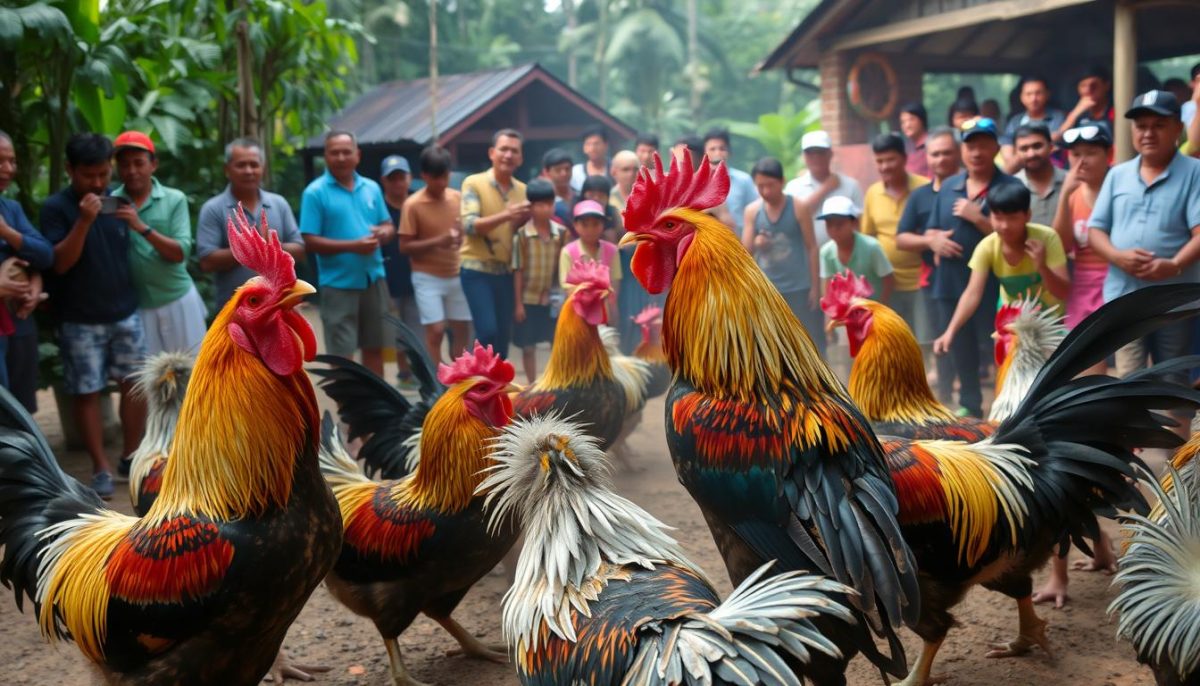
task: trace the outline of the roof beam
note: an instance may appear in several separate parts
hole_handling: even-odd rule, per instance
[[[1029,15],[1047,12],[1066,7],[1094,2],[1096,0],[1000,0],[959,10],[892,23],[846,34],[832,41],[830,48],[834,50],[853,49],[967,27],[989,21],[1006,21]]]

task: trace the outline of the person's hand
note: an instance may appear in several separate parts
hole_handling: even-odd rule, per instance
[[[389,223],[387,224],[382,224],[371,227],[371,233],[379,243],[387,243],[394,235],[395,231],[393,225]]]
[[[114,216],[123,221],[134,231],[141,232],[145,230],[147,226],[140,218],[136,207],[132,204],[121,203],[114,215]]]
[[[515,306],[514,313],[514,320],[519,323],[525,321],[527,315],[523,301],[518,301]]]
[[[1078,177],[1078,166],[1071,168],[1067,173],[1064,179],[1061,191],[1061,197],[1068,197],[1083,184]]]
[[[547,289],[547,291],[543,291],[539,298],[539,305],[544,306],[548,306],[550,302],[550,293]]]
[[[952,230],[930,229],[925,232],[930,241],[930,248],[937,258],[936,263],[940,264],[940,257],[953,258],[957,258],[962,256],[963,252],[963,247],[951,238],[953,234]]]
[[[527,201],[517,203],[513,203],[508,206],[507,211],[510,221],[515,224],[524,224],[529,219],[531,204]]]
[[[1086,95],[1081,97],[1071,114],[1072,118],[1076,118],[1080,115],[1093,109],[1097,104],[1095,99]]]
[[[953,215],[974,224],[980,222],[983,218],[983,214],[979,205],[973,201],[964,198],[959,198],[953,205]]]
[[[938,355],[943,355],[949,352],[954,338],[954,334],[948,331],[933,341],[933,352]]]
[[[753,244],[756,250],[761,250],[769,248],[771,244],[771,238],[766,234],[759,233],[754,238]]]
[[[32,288],[28,279],[13,273],[6,269],[0,271],[0,298],[13,298],[22,300],[28,296]],[[19,260],[15,263],[23,268],[28,266],[28,263]]]
[[[100,197],[93,193],[88,193],[80,200],[79,204],[80,218],[89,225],[95,220],[99,213],[102,205]]]
[[[453,242],[450,247],[455,250],[459,249],[461,247],[463,240],[463,233],[461,229],[461,221],[457,219],[448,234],[453,237]]]
[[[1045,267],[1046,249],[1044,242],[1036,239],[1028,239],[1025,244],[1024,248],[1026,253],[1034,263],[1038,269]]]
[[[349,252],[364,255],[370,254],[379,248],[379,240],[373,235],[369,235],[353,241],[350,241]]]
[[[1149,281],[1158,281],[1178,276],[1182,271],[1172,260],[1164,258],[1153,258],[1148,261],[1143,263],[1142,267],[1133,273],[1137,278]]]
[[[1153,253],[1139,248],[1123,250],[1116,251],[1113,257],[1113,262],[1119,268],[1129,274],[1136,276],[1154,259]]]
[[[458,238],[454,235],[453,230],[441,236],[436,246],[443,249],[456,249],[458,242]]]

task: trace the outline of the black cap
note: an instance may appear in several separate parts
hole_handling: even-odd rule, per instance
[[[1136,97],[1124,116],[1131,119],[1143,114],[1149,113],[1178,119],[1181,115],[1180,105],[1175,95],[1167,91],[1159,90],[1151,90]]]

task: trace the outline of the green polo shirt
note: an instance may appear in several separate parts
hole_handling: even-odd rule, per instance
[[[171,263],[162,258],[146,238],[131,230],[129,234],[129,264],[140,307],[144,309],[152,309],[172,303],[187,294],[194,284],[187,270],[187,262],[194,244],[186,195],[179,190],[163,186],[153,178],[151,193],[137,212],[141,221],[159,233],[179,242],[185,258],[181,263]],[[113,191],[112,195],[128,197],[123,185]]]

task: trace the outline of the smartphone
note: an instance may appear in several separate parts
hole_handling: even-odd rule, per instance
[[[124,197],[116,196],[103,196],[101,199],[101,207],[99,213],[107,215],[115,214],[121,206],[132,204],[130,200]]]

